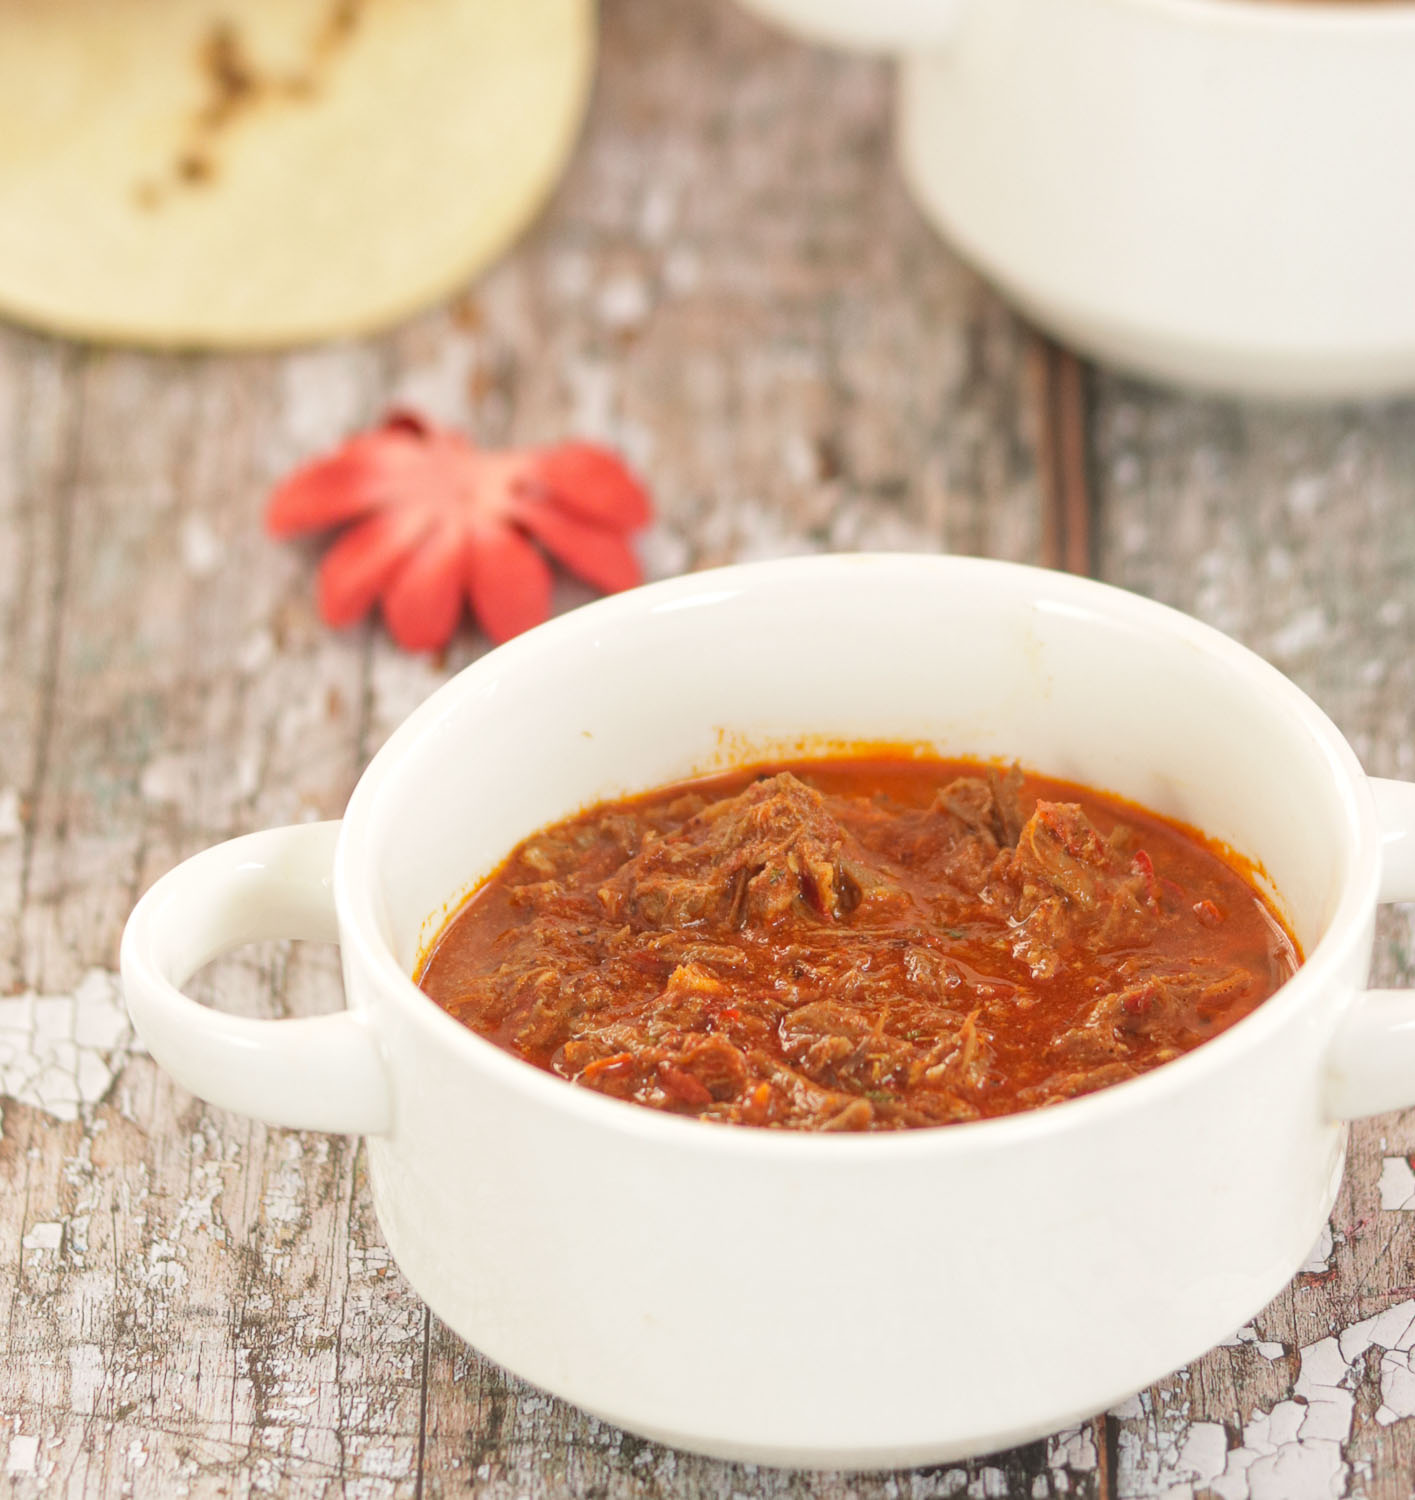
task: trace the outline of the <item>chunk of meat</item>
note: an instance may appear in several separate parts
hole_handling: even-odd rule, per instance
[[[1001,880],[1010,893],[1014,955],[1026,962],[1035,978],[1054,978],[1065,954],[1074,949],[1091,955],[1146,941],[1163,921],[1151,862],[1143,850],[1127,859],[1115,842],[1104,841],[1078,805],[1040,801],[1020,832],[1015,852],[1000,863]]]
[[[817,1126],[822,1122],[838,1115],[858,1098],[850,1092],[821,1085],[791,1066],[763,1051],[756,1051],[748,1057],[755,1074],[769,1084],[773,1111],[773,1122],[789,1126],[796,1121],[811,1121]]]
[[[937,795],[935,806],[953,816],[965,829],[990,841],[995,851],[1016,847],[1024,822],[1020,804],[1021,772],[1014,766],[1002,777],[991,771],[987,777],[959,777],[947,784]]]
[[[991,1070],[995,1054],[988,1037],[978,1024],[979,1010],[967,1016],[952,1044],[935,1050],[944,1054],[924,1068],[922,1076],[930,1085],[946,1084],[954,1092],[975,1092],[987,1086],[991,1080]]]
[[[711,804],[686,822],[675,839],[649,842],[601,885],[598,898],[612,919],[626,918],[639,927],[688,926],[727,929],[774,925],[788,915],[836,922],[854,910],[866,896],[878,900],[885,894],[907,901],[868,860],[853,838],[827,810],[823,796],[787,772],[755,783],[739,796]]]
[[[1130,978],[1119,987],[1104,994],[1094,1004],[1082,1024],[1058,1038],[1058,1046],[1079,1058],[1102,1051],[1112,1056],[1124,1055],[1134,1046],[1142,1044],[1148,1053],[1158,1048],[1165,1060],[1213,1032],[1215,1017],[1231,1005],[1244,999],[1253,983],[1251,974],[1239,966],[1196,960],[1181,968],[1157,968]]]
[[[638,820],[626,814],[618,814],[605,818],[592,829],[578,824],[560,825],[546,830],[523,843],[516,853],[516,861],[534,878],[560,879],[568,873],[584,870],[587,861],[595,861],[608,871],[636,852],[642,843],[645,831]]]
[[[821,1000],[795,1008],[783,1017],[779,1027],[782,1052],[806,1076],[829,1087],[851,1086],[857,1089],[879,1089],[895,1081],[904,1081],[917,1052],[910,1042],[885,1031],[882,1014],[875,1016],[831,1000]]]
[[[752,1078],[746,1057],[740,1049],[721,1036],[709,1036],[689,1045],[680,1056],[680,1067],[700,1081],[714,1101],[736,1100],[743,1094]]]
[[[918,810],[888,809],[888,816],[893,822],[892,851],[904,866],[931,880],[946,883],[948,900],[978,892],[988,879],[999,853],[1014,846],[1022,822],[1014,793],[1021,777],[1000,777],[993,773],[983,776],[955,777],[936,792],[929,807]]]
[[[1078,805],[1040,802],[1020,832],[1016,849],[1008,866],[1008,875],[1021,886],[1024,901],[1036,905],[1051,897],[1059,896],[1081,911],[1093,911],[1101,900],[1100,883],[1111,871],[1112,853]]]
[[[1097,1091],[1137,1076],[1143,1069],[1130,1062],[1114,1061],[1100,1066],[1069,1069],[1050,1074],[1042,1082],[1019,1089],[1017,1097],[1028,1106],[1057,1102]]]

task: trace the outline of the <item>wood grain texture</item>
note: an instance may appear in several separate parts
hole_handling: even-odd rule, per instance
[[[1203,617],[1259,651],[1309,692],[1338,724],[1373,774],[1411,778],[1415,763],[1415,405],[1287,412],[1165,395],[1110,377],[1100,378],[1093,412],[1102,576]],[[1321,1500],[1334,1495],[1406,1500],[1415,1492],[1415,1381],[1410,1372],[1415,1312],[1415,1110],[1353,1126],[1347,1171],[1330,1231],[1309,1265],[1230,1347],[1216,1349],[1124,1410],[1117,1434],[1116,1493],[1125,1498],[1216,1493],[1225,1500]],[[1415,909],[1395,906],[1381,913],[1374,983],[1407,986],[1415,983]]]
[[[1087,368],[1077,356],[1047,340],[1038,340],[1035,355],[1040,430],[1038,446],[1039,479],[1043,510],[1041,561],[1045,566],[1087,576],[1094,572],[1094,495],[1092,486]]]

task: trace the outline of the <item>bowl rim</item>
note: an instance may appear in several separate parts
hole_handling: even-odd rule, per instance
[[[1291,33],[1295,31],[1340,32],[1364,35],[1368,32],[1415,30],[1415,0],[1109,0],[1110,4],[1150,9],[1190,24],[1209,24],[1224,30]]]
[[[342,949],[359,960],[410,1023],[428,1029],[440,1048],[541,1108],[568,1115],[585,1126],[681,1152],[746,1153],[762,1161],[780,1154],[802,1168],[867,1153],[876,1159],[1005,1149],[1103,1124],[1194,1086],[1262,1044],[1337,980],[1378,901],[1382,839],[1366,774],[1338,728],[1302,690],[1251,649],[1183,612],[1107,583],[1034,566],[955,554],[853,553],[817,554],[737,564],[650,583],[569,611],[492,650],[454,675],[408,715],[375,754],[350,796],[337,843],[332,881]],[[381,935],[376,864],[368,857],[381,789],[397,777],[407,749],[437,726],[486,675],[528,664],[602,625],[696,602],[718,604],[792,575],[815,574],[834,584],[855,574],[882,571],[925,577],[963,571],[1034,591],[1030,603],[1132,623],[1178,636],[1279,701],[1296,734],[1304,732],[1324,760],[1343,827],[1349,874],[1329,922],[1296,974],[1244,1018],[1194,1049],[1134,1078],[1058,1104],[954,1125],[889,1132],[829,1133],[724,1126],[666,1113],[579,1087],[509,1053],[452,1017],[418,987]]]

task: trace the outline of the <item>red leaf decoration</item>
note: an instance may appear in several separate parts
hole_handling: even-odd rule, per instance
[[[603,592],[615,592],[631,586],[638,581],[639,570],[636,558],[619,532],[587,522],[564,512],[552,504],[518,508],[517,518],[528,532],[569,571]]]
[[[541,548],[570,572],[602,591],[617,591],[640,582],[640,569],[627,537],[653,518],[646,489],[614,452],[594,444],[570,441],[542,449],[499,451],[479,449],[461,434],[400,411],[372,431],[355,435],[333,452],[300,467],[273,490],[264,519],[269,534],[282,537],[354,524],[328,551],[320,567],[318,597],[321,616],[332,626],[352,625],[378,601],[391,634],[407,650],[434,650],[451,640],[467,600],[486,634],[500,643],[548,617],[552,578]]]
[[[563,507],[585,520],[620,531],[630,531],[647,525],[651,517],[647,494],[615,455],[603,448],[587,443],[566,443],[542,451],[538,478]]]
[[[490,638],[501,642],[543,621],[549,613],[552,585],[551,571],[541,553],[519,532],[508,527],[472,549],[467,558],[466,585],[478,623]]]

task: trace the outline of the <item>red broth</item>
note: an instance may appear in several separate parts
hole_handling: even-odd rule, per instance
[[[1129,1079],[1188,1051],[1247,1015],[1296,971],[1300,951],[1237,857],[1199,834],[1120,799],[1071,784],[973,763],[900,755],[798,762],[741,769],[599,806],[526,839],[450,920],[419,972],[422,989],[453,1016],[509,1052],[576,1085],[663,1111],[726,1123],[816,1131],[884,1130],[952,1124],[1037,1108]]]

